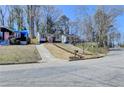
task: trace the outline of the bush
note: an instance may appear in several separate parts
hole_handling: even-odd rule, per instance
[[[124,45],[121,45],[119,46],[124,48]]]
[[[20,44],[20,40],[17,40],[17,39],[13,37],[14,38],[10,38],[10,44],[14,45],[15,43],[16,45]]]
[[[35,38],[33,39],[31,39],[31,44],[38,44],[38,40]]]

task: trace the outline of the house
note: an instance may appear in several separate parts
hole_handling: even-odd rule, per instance
[[[31,43],[30,42],[29,32],[25,27],[23,30],[19,31],[15,31],[11,29],[9,29],[9,28],[4,26],[0,26],[0,45],[4,45],[17,44],[25,44],[23,45]]]
[[[69,18],[64,15],[63,15],[59,17],[58,18],[55,22],[53,28],[52,26],[51,31],[47,31],[47,29],[44,30],[44,33],[40,33],[41,35],[41,39],[40,40],[42,44],[44,42],[55,43],[53,42],[57,43],[55,42],[61,43],[59,42],[63,43],[67,43],[69,40],[68,41],[69,29]]]
[[[62,36],[61,31],[57,31],[52,34],[50,33],[40,33],[40,43],[46,43],[44,42],[55,43],[60,43],[62,39],[61,36],[61,34]]]
[[[12,32],[14,31],[6,27],[2,26],[0,26],[0,45],[9,45],[10,43],[9,44],[9,39],[11,36],[11,34],[12,36],[14,32]]]
[[[40,36],[40,43],[44,43],[46,42],[53,43],[76,43],[80,41],[79,37],[76,35],[70,34],[66,34],[59,32],[61,31],[57,31],[53,34],[45,33],[41,33]]]
[[[51,34],[47,33],[44,33],[40,34],[40,43],[44,43],[47,42],[51,43],[56,42],[61,42],[61,38],[59,34]]]

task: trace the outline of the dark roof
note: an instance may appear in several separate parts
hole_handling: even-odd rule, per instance
[[[8,32],[13,33],[13,30],[9,29],[8,27],[0,26],[0,31],[3,32]]]

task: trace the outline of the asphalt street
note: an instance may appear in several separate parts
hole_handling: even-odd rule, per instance
[[[19,87],[17,86],[24,87],[73,87],[71,86],[78,87],[109,87],[107,86],[116,87],[120,86],[123,87],[124,85],[124,49],[111,49],[111,50],[106,57],[101,58],[97,59],[93,59],[76,61],[70,61],[72,62],[67,61],[57,60],[53,62],[52,63],[49,59],[49,62],[40,63],[28,64],[8,65],[1,65],[0,68],[0,84],[1,88],[2,86]]]

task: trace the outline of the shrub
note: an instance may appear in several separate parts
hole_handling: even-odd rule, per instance
[[[38,44],[38,40],[35,38],[33,39],[31,39],[31,44]]]
[[[15,39],[17,38],[12,37],[11,39],[10,37],[10,44],[14,45],[15,43],[16,45],[20,44],[20,40]]]

